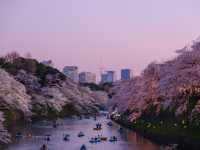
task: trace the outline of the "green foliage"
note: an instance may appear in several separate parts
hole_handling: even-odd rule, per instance
[[[103,86],[93,83],[80,83],[81,86],[88,87],[93,91],[103,91],[103,89],[104,91]]]
[[[17,74],[19,70],[25,70],[26,72],[36,76],[40,79],[40,83],[44,86],[44,85],[48,84],[48,80],[46,79],[46,75],[50,75],[49,74],[53,76],[53,80],[56,84],[58,81],[59,80],[65,80],[66,78],[64,74],[63,74],[58,70],[54,68],[50,67],[38,62],[37,60],[33,59],[28,59],[20,57],[15,59],[11,62],[6,62],[5,59],[1,58],[0,59],[0,66],[8,72],[13,75],[15,75]]]
[[[48,66],[46,66],[41,63],[37,63],[36,75],[39,79],[40,77],[40,82],[44,87],[47,83],[48,85],[48,79],[46,79],[47,74],[48,75],[52,75],[53,77],[53,83],[58,83],[57,79],[58,80],[64,80],[66,79],[65,75],[60,72],[56,69]]]
[[[187,101],[188,99],[187,106],[187,110],[189,114],[194,108],[200,98],[200,95],[198,93],[192,92],[192,94],[188,96]]]
[[[0,67],[4,67],[3,66],[5,63],[5,59],[1,57],[0,58]]]
[[[14,121],[12,120],[15,120],[15,113],[13,111],[5,109],[3,112],[4,112],[5,121],[4,124],[7,128],[8,127],[12,125],[10,124]]]
[[[79,114],[73,104],[66,104],[63,108],[61,112],[60,111],[60,116],[64,117],[74,115],[79,115]]]
[[[0,110],[1,111],[3,112],[5,120],[4,123],[5,127],[7,127],[9,129],[13,124],[14,123],[15,123],[19,120],[23,118],[23,114],[17,110],[9,109],[5,109],[7,108],[2,107]]]
[[[11,62],[9,62],[3,61],[3,58],[1,58],[2,60],[0,63],[1,65],[2,63],[1,67],[11,74],[15,75],[19,72],[18,71],[22,69],[28,72],[29,73],[35,74],[33,73],[35,73],[37,61],[33,59],[27,59],[20,57],[15,59]]]
[[[140,119],[136,121],[132,123],[131,123],[129,127],[146,135],[152,137],[158,137],[166,139],[171,139],[176,140],[180,138],[186,137],[191,140],[200,140],[200,127],[193,128],[191,125],[187,124],[185,120],[180,122],[172,121],[166,120],[168,121],[163,120],[157,121],[148,121]]]

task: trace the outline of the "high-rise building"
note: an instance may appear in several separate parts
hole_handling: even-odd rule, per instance
[[[132,77],[132,71],[129,69],[122,69],[121,72],[121,80],[124,80],[122,81],[126,80],[130,80]]]
[[[115,71],[107,71],[107,82],[112,83],[116,81],[116,75]]]
[[[63,68],[63,72],[64,74],[75,82],[78,82],[79,77],[78,76],[78,67],[76,66],[66,66]]]
[[[106,83],[107,81],[107,73],[102,73],[101,76],[101,83]]]
[[[79,82],[82,83],[96,83],[96,75],[94,73],[88,72],[81,72],[79,75]]]
[[[101,74],[101,83],[112,83],[116,81],[116,75],[115,71],[107,71]]]

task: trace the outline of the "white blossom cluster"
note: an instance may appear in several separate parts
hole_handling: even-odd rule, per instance
[[[4,119],[3,114],[4,113],[0,112],[0,143],[6,143],[10,142],[10,135],[6,129],[5,129],[3,125]]]

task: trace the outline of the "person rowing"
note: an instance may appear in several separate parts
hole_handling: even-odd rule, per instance
[[[80,149],[81,150],[87,150],[86,146],[83,144]]]
[[[47,150],[47,147],[44,143],[40,149],[41,150]]]

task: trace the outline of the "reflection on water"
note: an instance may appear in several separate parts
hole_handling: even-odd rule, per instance
[[[120,126],[115,124],[111,127],[107,126],[107,122],[110,121],[103,117],[99,117],[96,122],[92,119],[85,119],[81,120],[75,119],[66,119],[60,120],[60,125],[57,129],[53,128],[51,123],[47,122],[39,122],[33,125],[22,129],[18,129],[23,135],[27,135],[31,134],[34,136],[30,137],[26,136],[21,139],[13,141],[15,142],[9,146],[8,150],[39,150],[44,143],[47,144],[48,150],[79,150],[82,144],[85,144],[88,150],[164,150],[163,147],[153,143],[137,134],[134,132],[124,129],[122,133],[119,133],[118,130]],[[89,142],[90,138],[98,135],[102,135],[108,137],[108,138],[112,136],[117,136],[118,141],[114,143],[107,142],[103,142],[96,144],[90,144]],[[103,124],[103,130],[99,131],[94,131],[93,129],[98,121]],[[70,141],[63,141],[63,134],[70,134]],[[51,140],[48,142],[44,140],[44,135],[48,135],[46,134],[51,134]],[[77,135],[80,131],[84,132],[85,136],[81,138],[77,137]]]

